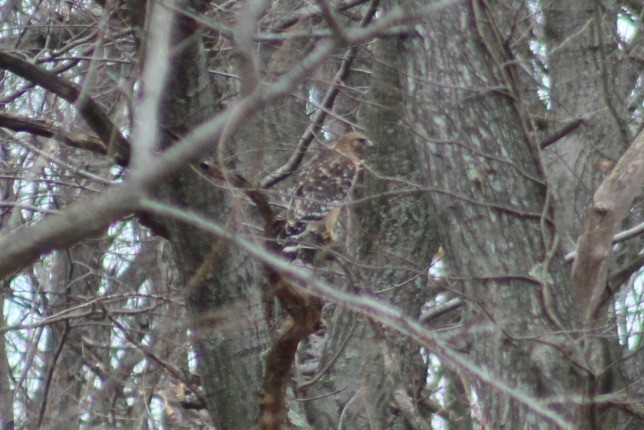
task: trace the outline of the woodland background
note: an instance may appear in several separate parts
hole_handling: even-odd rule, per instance
[[[171,0],[0,0],[0,314],[0,428],[419,429],[641,429],[644,424],[643,273],[644,101],[644,3],[640,0],[435,0],[274,0],[222,1]],[[363,131],[373,142],[360,185],[342,213],[339,241],[318,251],[312,265],[297,265],[282,258],[275,240],[294,179],[321,144],[349,130]]]

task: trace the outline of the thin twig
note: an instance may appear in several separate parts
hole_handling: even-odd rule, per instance
[[[626,241],[638,236],[644,233],[644,222],[636,226],[618,233],[614,235],[612,239],[612,243],[614,244]],[[573,251],[565,255],[564,260],[568,262],[572,261],[575,257],[577,251]]]
[[[540,149],[545,149],[578,128],[586,122],[582,119],[576,119],[551,135],[542,140],[539,144]]]
[[[147,346],[137,341],[132,335],[117,319],[113,317],[108,309],[102,304],[100,304],[106,314],[108,319],[122,332],[128,342],[141,351],[144,355],[157,364],[166,371],[174,378],[184,383],[203,404],[207,404],[201,393],[200,388],[194,384],[187,378],[186,379],[175,367],[161,359]]]
[[[70,325],[68,321],[65,321],[64,328],[60,341],[54,354],[43,386],[43,396],[39,412],[37,423],[37,428],[41,427],[44,416],[48,398],[49,390],[58,358],[62,352],[67,337],[70,331]],[[62,395],[66,395],[66,393],[62,393]]]

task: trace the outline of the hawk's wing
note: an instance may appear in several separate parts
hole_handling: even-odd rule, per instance
[[[309,222],[321,220],[326,214],[340,205],[342,200],[348,195],[354,183],[358,169],[357,162],[331,149],[324,148],[320,154],[307,166],[299,177],[299,181],[289,205],[285,230],[285,236],[297,236],[304,232]]]

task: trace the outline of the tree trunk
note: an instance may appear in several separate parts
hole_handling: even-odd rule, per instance
[[[415,134],[423,138],[419,145],[425,165],[428,194],[440,217],[440,238],[446,253],[446,279],[469,300],[463,315],[463,325],[468,328],[467,354],[496,378],[524,393],[541,399],[551,396],[582,396],[584,380],[573,361],[561,348],[574,348],[574,341],[567,334],[575,322],[568,285],[556,237],[552,210],[538,149],[525,130],[522,115],[518,109],[510,58],[494,34],[489,11],[483,3],[463,1],[434,13],[422,26],[420,39],[413,41],[416,49],[409,54],[407,87],[410,97],[410,123],[415,124]],[[488,428],[557,428],[555,423],[540,416],[540,412],[475,379],[472,383],[479,400],[481,419]],[[591,428],[587,415],[579,406],[555,403],[549,406],[563,421],[576,428]]]
[[[174,250],[188,306],[193,319],[191,327],[201,382],[208,408],[218,429],[250,428],[258,412],[257,392],[261,379],[261,364],[257,357],[267,346],[267,328],[264,322],[259,296],[260,267],[247,256],[224,241],[204,234],[199,229],[168,219],[166,224]],[[164,146],[171,146],[173,135],[183,135],[193,127],[212,115],[215,100],[219,98],[209,80],[206,68],[207,62],[200,33],[193,30],[196,23],[187,17],[180,17],[175,29],[174,46],[182,46],[175,55],[162,110],[164,118],[162,122],[170,132],[165,138]],[[160,187],[160,196],[178,207],[188,207],[241,234],[245,228],[240,222],[249,216],[244,214],[246,203],[236,194],[214,185],[195,165]]]
[[[641,78],[641,63],[639,69],[618,47],[617,16],[620,10],[615,3],[584,0],[561,2],[544,0],[544,33],[548,47],[547,58],[549,70],[551,110],[555,124],[563,124],[583,117],[585,124],[547,148],[543,153],[550,183],[556,191],[558,232],[567,251],[573,250],[582,232],[589,202],[601,183],[610,172],[631,141],[631,132],[628,127],[627,101],[634,81]],[[622,348],[619,342],[611,288],[602,293],[589,291],[593,282],[573,286],[573,295],[577,308],[585,315],[595,315],[591,320],[586,319],[586,354],[593,379],[590,390],[598,394],[624,388]],[[617,427],[616,409],[605,409],[597,412],[596,421],[599,428]],[[640,251],[638,246],[631,250],[621,250],[623,260],[633,260]],[[600,309],[589,309],[598,305],[591,298],[598,293],[603,299]]]
[[[576,0],[564,2],[543,0],[545,25],[544,32],[548,46],[547,58],[551,81],[550,96],[555,123],[562,124],[581,118],[587,123],[544,150],[544,160],[557,197],[557,219],[564,245],[568,251],[572,250],[581,232],[587,203],[609,169],[608,164],[614,164],[631,140],[623,118],[627,117],[624,112],[625,100],[637,74],[626,63],[620,64],[616,41],[615,23],[617,16],[617,9],[604,9],[598,2],[591,0]]]
[[[377,294],[413,317],[418,317],[421,307],[432,295],[426,269],[438,246],[433,231],[429,209],[417,184],[422,177],[413,138],[402,120],[403,100],[401,90],[401,61],[404,44],[398,40],[388,39],[375,42],[368,108],[363,112],[365,128],[374,145],[366,156],[363,182],[355,196],[361,203],[349,208],[349,228],[350,272],[348,286],[351,291]],[[320,363],[320,370],[334,359],[333,373],[323,378],[320,384],[305,391],[308,398],[345,387],[335,398],[324,397],[307,403],[310,420],[316,429],[334,429],[340,421],[343,428],[362,429],[412,428],[410,422],[427,422],[414,407],[406,407],[418,402],[418,396],[425,380],[426,369],[417,346],[388,333],[380,327],[337,307],[334,312],[328,338]]]

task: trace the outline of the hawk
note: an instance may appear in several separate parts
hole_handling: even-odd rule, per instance
[[[350,195],[362,166],[362,159],[365,147],[372,146],[367,137],[361,133],[351,132],[340,137],[327,146],[322,147],[318,155],[306,165],[298,178],[298,182],[291,197],[288,207],[283,235],[283,252],[292,259],[296,258],[299,250],[301,239],[312,233],[317,234],[323,243],[328,243],[336,240],[333,232],[343,200]]]

